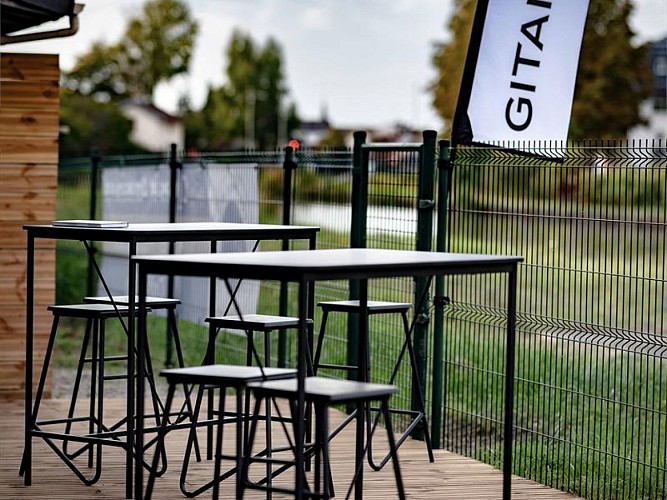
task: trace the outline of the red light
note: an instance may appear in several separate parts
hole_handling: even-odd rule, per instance
[[[290,139],[288,143],[288,146],[293,148],[294,150],[298,150],[300,146],[300,142],[296,139]]]

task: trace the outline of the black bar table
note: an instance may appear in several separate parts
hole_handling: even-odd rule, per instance
[[[364,320],[360,321],[359,348],[363,352],[368,330],[367,315],[363,312],[367,306],[368,280],[373,278],[500,273],[507,274],[507,323],[504,409],[503,498],[511,498],[511,465],[513,422],[513,394],[517,269],[523,257],[353,248],[346,249],[219,254],[190,254],[155,256],[135,256],[132,260],[137,263],[139,312],[139,328],[145,328],[144,313],[148,274],[196,276],[213,278],[270,280],[298,283],[299,338],[298,343],[298,391],[296,422],[296,483],[297,499],[301,496],[305,479],[303,447],[304,443],[304,387],[307,370],[308,348],[307,343],[307,319],[313,306],[309,301],[315,282],[323,280],[361,280],[361,293],[360,302]],[[143,426],[143,377],[139,376],[137,402],[137,464],[142,462]],[[138,337],[138,371],[144,370],[145,336],[141,333]],[[364,424],[363,411],[357,414],[357,442],[364,440]],[[141,499],[142,469],[137,465],[135,478],[136,498]],[[363,476],[360,472],[355,487],[355,497],[361,499]],[[360,356],[359,374],[367,373],[366,356]],[[359,468],[364,457],[357,452],[356,464]]]
[[[216,251],[216,242],[221,241],[262,240],[308,240],[310,250],[315,249],[318,227],[281,225],[212,222],[190,222],[186,223],[150,223],[130,224],[124,228],[39,225],[24,225],[23,229],[27,232],[27,279],[26,302],[26,337],[24,454],[25,458],[24,483],[28,487],[32,481],[31,471],[32,453],[32,392],[34,305],[34,261],[35,239],[40,238],[59,240],[69,240],[128,243],[129,257],[136,255],[138,243],[210,241],[212,254]],[[133,353],[137,343],[134,336],[136,277],[134,263],[128,259],[128,291],[130,316],[128,323],[128,363],[126,457],[126,498],[132,498],[132,479],[134,471],[133,462],[132,437],[135,432],[135,387],[133,383],[136,367]],[[143,406],[143,386],[138,393],[142,398],[136,406]],[[141,453],[138,453],[137,469],[141,469]],[[211,296],[216,292],[212,281]],[[209,300],[213,308],[214,296]],[[138,385],[144,383],[140,377]]]

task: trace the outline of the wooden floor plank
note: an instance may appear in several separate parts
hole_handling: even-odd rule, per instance
[[[124,454],[119,448],[105,447],[102,478],[92,487],[84,486],[43,441],[34,439],[33,486],[25,487],[18,473],[23,447],[23,418],[22,403],[18,401],[0,401],[3,417],[0,421],[0,498],[25,499],[116,499],[124,498]],[[429,463],[423,442],[408,439],[398,452],[408,498],[417,499],[501,499],[502,483],[501,472],[485,464],[441,450],[435,450],[435,463]],[[171,432],[168,439],[169,471],[156,482],[155,499],[184,499],[178,487],[186,431]],[[354,459],[354,431],[348,427],[333,442],[331,451],[333,475],[338,498],[344,498],[348,480],[352,476]],[[366,467],[364,474],[364,494],[367,499],[387,500],[397,498],[391,467],[389,463],[381,472],[375,472]],[[573,496],[521,478],[515,478],[512,485],[513,499],[573,499]],[[69,402],[65,400],[45,400],[39,417],[63,415]],[[205,481],[211,476],[212,464],[205,461],[191,467],[191,482]],[[110,416],[122,414],[123,400],[116,399],[108,401],[105,412]],[[233,479],[222,483],[221,498],[234,498]],[[248,492],[247,498],[264,498],[262,492]],[[330,419],[334,422],[341,418],[341,414],[333,411]],[[274,426],[274,438],[279,439],[280,430]],[[210,498],[210,494],[204,494],[202,498]],[[273,498],[285,498],[275,494]],[[291,481],[287,475],[283,480]]]

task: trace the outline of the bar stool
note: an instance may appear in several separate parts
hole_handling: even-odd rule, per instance
[[[416,427],[421,423],[428,455],[430,462],[434,462],[434,458],[422,389],[422,383],[420,379],[412,339],[412,334],[407,315],[412,306],[410,303],[378,301],[367,301],[367,307],[368,315],[389,314],[400,314],[402,321],[405,338],[399,355],[387,384],[394,384],[406,351],[408,352],[412,376],[418,391],[418,408],[414,410],[390,410],[390,413],[408,415],[413,419],[397,441],[399,448]],[[358,300],[343,300],[339,301],[322,301],[317,304],[322,310],[322,317],[314,359],[314,371],[315,375],[320,368],[339,370],[350,372],[358,369],[357,366],[329,364],[320,362],[328,317],[331,312],[340,312],[348,314],[360,312],[360,304]],[[383,468],[391,457],[388,452],[378,463],[374,460],[372,450],[372,439],[369,439],[368,463],[375,471]],[[379,413],[372,428],[369,424],[369,429],[375,429],[380,415]],[[370,353],[367,352],[368,365],[371,370]],[[349,422],[349,418],[340,425],[344,426]],[[360,356],[365,354],[360,352]]]
[[[146,296],[146,305],[151,311],[164,310],[167,312],[167,324],[173,338],[177,356],[178,367],[183,367],[184,365],[182,350],[178,330],[178,323],[176,317],[176,307],[181,303],[180,299]],[[84,297],[83,303],[114,304],[125,306],[129,306],[129,297],[126,295],[117,296],[113,295],[111,300],[108,295],[102,296],[92,296]],[[135,304],[138,302],[138,297],[136,297]]]
[[[184,456],[189,457],[192,451],[192,444],[198,427],[217,424],[214,472],[212,479],[195,490],[185,493],[184,474],[181,474],[181,490],[189,497],[195,496],[213,487],[213,498],[218,498],[220,482],[236,473],[236,492],[239,499],[241,474],[237,474],[242,464],[244,438],[249,404],[247,399],[243,410],[243,396],[246,387],[249,383],[265,380],[277,380],[296,377],[295,369],[230,365],[205,365],[203,366],[163,370],[160,375],[165,377],[169,385],[165,407],[165,411],[169,412],[173,401],[176,384],[199,385],[194,412]],[[158,464],[159,456],[166,453],[164,449],[165,436],[169,429],[164,420],[158,432],[158,443],[151,468],[145,493],[145,499],[151,499]],[[198,421],[204,391],[213,387],[219,389],[217,418],[212,420]],[[223,453],[223,427],[229,423],[235,423],[235,453],[231,455]],[[236,411],[232,413],[225,410],[226,389],[234,389],[236,398]],[[223,473],[221,463],[223,459],[235,461],[235,465]]]
[[[108,379],[104,369],[105,323],[108,318],[129,317],[129,309],[124,306],[115,307],[103,304],[74,304],[72,305],[52,305],[47,308],[54,315],[33,409],[32,424],[34,430],[41,431],[42,427],[56,424],[65,425],[64,433],[49,433],[43,437],[47,443],[84,484],[91,485],[98,481],[101,473],[103,439],[88,442],[71,454],[67,449],[68,442],[72,436],[72,424],[88,422],[87,435],[92,438],[108,438],[110,442],[119,438],[112,434],[113,429],[104,425],[104,381]],[[86,319],[86,327],[70,404],[67,417],[41,421],[37,419],[60,319],[66,317]],[[90,397],[88,411],[88,415],[75,417],[76,404],[84,366],[88,362],[91,366]],[[74,459],[88,451],[88,468],[95,467],[93,475],[88,478],[75,463]],[[62,450],[53,441],[54,439],[62,440]],[[92,342],[90,358],[86,357],[88,346]],[[23,473],[25,463],[22,463],[20,474]]]
[[[267,368],[271,366],[271,333],[289,329],[297,329],[300,321],[295,317],[278,316],[258,314],[249,314],[242,317],[232,315],[206,318],[205,322],[210,324],[208,344],[205,364],[215,364],[215,343],[221,331],[244,330],[246,341],[246,366],[258,366]],[[181,490],[186,496],[193,496],[204,491],[204,487],[199,488],[195,491],[187,491],[186,486],[186,478],[189,468],[191,453],[190,441],[188,441],[182,469]],[[267,400],[265,406],[266,434],[267,444],[271,442],[271,429],[272,413],[270,400]],[[207,438],[207,459],[212,459],[213,440],[212,427],[208,425]],[[263,360],[259,358],[255,345],[255,333],[263,334]],[[209,422],[214,422],[214,413],[211,394],[209,398],[208,413],[207,418]],[[269,457],[272,453],[271,446],[267,446],[263,452]],[[270,481],[273,473],[267,466],[267,480]],[[196,434],[190,434],[189,439],[196,439]],[[310,327],[313,321],[309,319],[307,322]],[[282,415],[277,418],[282,421]]]
[[[210,331],[207,356],[212,356],[208,359],[213,359],[214,348],[217,337],[221,330],[243,330],[246,334],[246,365],[250,366],[254,364],[268,367],[272,364],[270,359],[271,351],[271,333],[288,329],[298,329],[299,321],[296,317],[277,316],[258,314],[249,314],[242,317],[234,316],[209,317],[204,320],[213,327]],[[254,332],[263,334],[264,360],[253,359],[256,350],[254,344]],[[313,322],[308,318],[307,323],[310,327]]]
[[[177,357],[177,367],[184,367],[184,360],[176,316],[176,307],[181,303],[180,299],[146,296],[146,306],[150,311],[165,310],[167,314],[167,324],[173,340]],[[105,296],[92,296],[84,297],[84,303],[91,303],[112,305],[129,306],[129,298],[127,295],[113,296],[103,295]],[[181,421],[188,416],[192,414],[192,410],[188,388],[184,386],[185,400],[184,406],[178,414],[177,421]],[[163,407],[161,400],[156,391],[153,391],[154,396],[153,401],[156,412]],[[150,375],[149,382],[153,380],[153,370],[151,356],[147,356],[147,373]],[[139,297],[135,297],[135,305]]]
[[[389,397],[397,391],[397,386],[318,377],[308,377],[305,381],[305,403],[313,405],[315,416],[315,442],[307,445],[309,454],[314,454],[313,489],[305,488],[304,495],[308,498],[319,498],[328,499],[334,496],[330,465],[329,444],[331,437],[328,430],[328,406],[351,403],[364,406],[373,401],[380,403],[380,412],[385,418],[390,457],[393,464],[398,498],[404,499],[405,495],[397,452],[397,445],[392,429],[388,403]],[[268,458],[253,453],[253,445],[256,437],[257,421],[253,419],[242,465],[241,498],[245,489],[254,489],[295,495],[297,491],[284,487],[250,482],[249,475],[251,465],[255,462],[273,461],[284,466],[292,465],[294,461]],[[298,398],[296,378],[287,380],[254,382],[247,385],[256,399],[255,408],[252,415],[256,415],[264,399],[285,398],[294,407]],[[361,452],[360,468],[368,447],[363,445],[363,437],[358,434],[355,444],[357,455]],[[345,498],[349,498],[361,469],[357,467]],[[297,452],[293,446],[292,451]]]
[[[165,310],[167,314],[167,324],[173,340],[177,358],[178,367],[184,367],[184,360],[176,315],[176,308],[182,302],[178,299],[150,296],[146,296],[146,306],[149,311]],[[172,416],[168,412],[164,412],[164,408],[154,383],[151,356],[146,355],[147,367],[146,371],[149,375],[149,382],[152,394],[152,401],[156,415],[160,413],[168,419]],[[115,305],[129,307],[129,296],[125,295],[113,296],[104,295],[102,296],[88,296],[83,299],[85,303]],[[181,409],[175,414],[176,418],[175,423],[179,423],[190,417],[193,413],[190,395],[191,390],[187,385],[183,385],[184,403]],[[196,460],[200,460],[199,442],[195,441]],[[135,296],[135,305],[139,298]]]

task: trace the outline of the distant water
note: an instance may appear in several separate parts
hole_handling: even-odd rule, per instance
[[[350,231],[352,210],[350,206],[326,204],[311,204],[307,205],[298,205],[293,208],[294,223],[300,225],[314,225],[329,230],[343,232]],[[367,226],[369,232],[392,233],[399,233],[408,234],[416,232],[417,224],[417,209],[383,206],[368,206]]]

